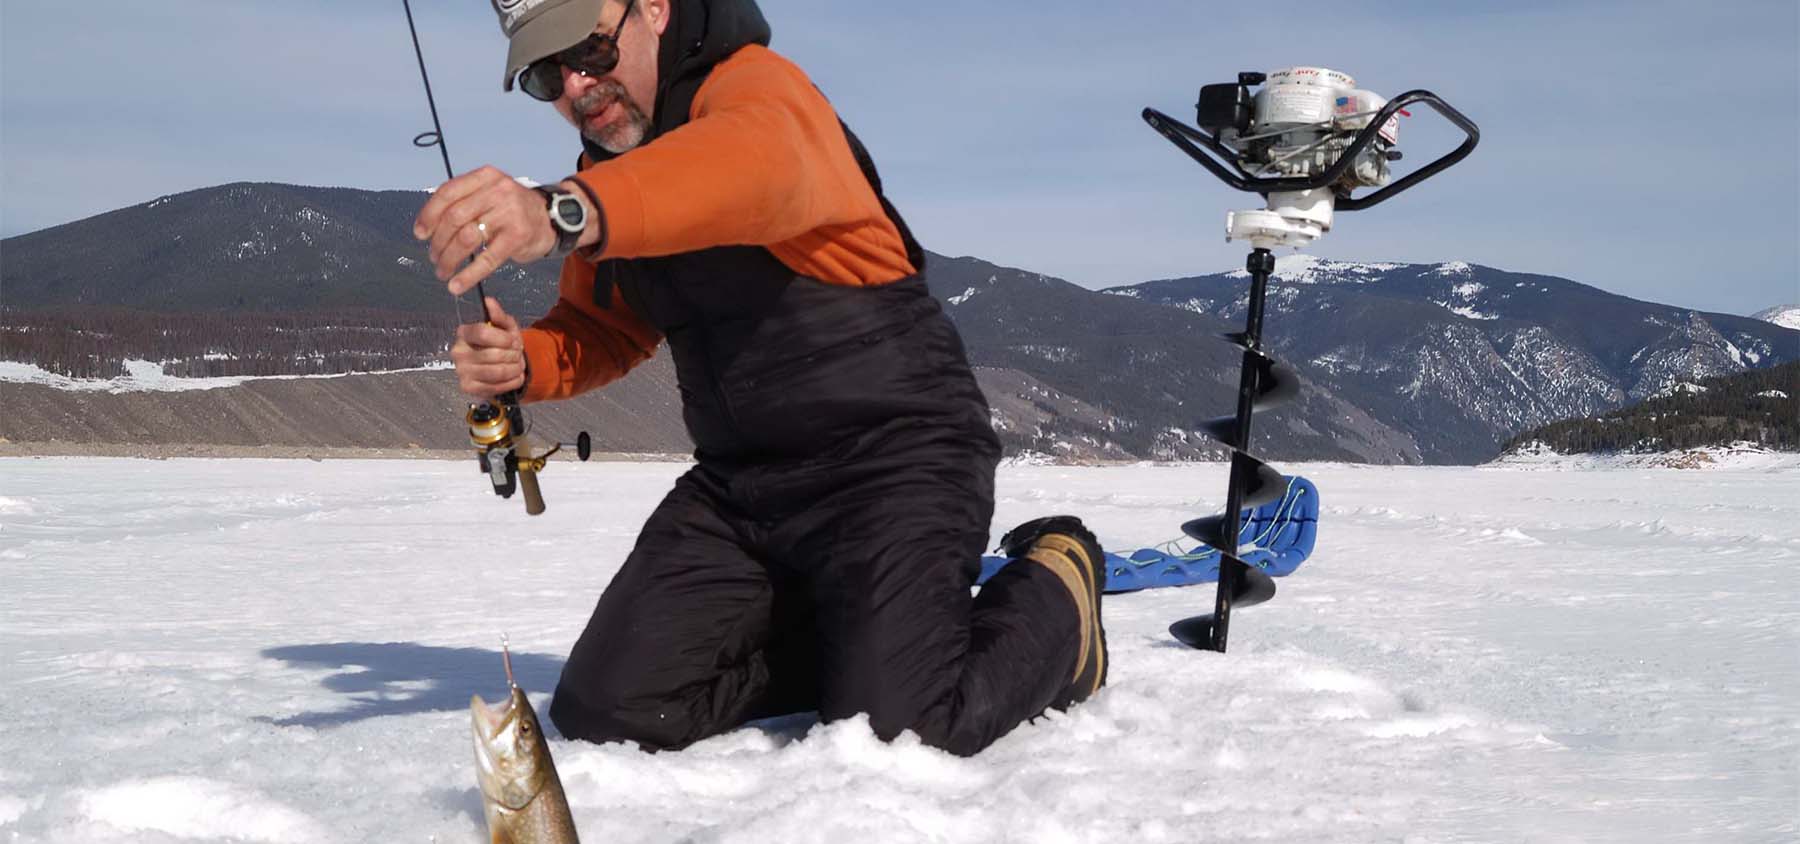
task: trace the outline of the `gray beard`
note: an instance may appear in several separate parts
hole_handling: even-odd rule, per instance
[[[575,114],[582,116],[581,136],[611,153],[620,154],[635,148],[647,137],[650,127],[650,119],[627,95],[622,85],[615,81],[607,80],[573,103]],[[624,110],[624,118],[597,130],[590,131],[586,127],[586,117],[603,109],[616,100]]]

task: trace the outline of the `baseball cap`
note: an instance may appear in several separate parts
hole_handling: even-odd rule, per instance
[[[512,91],[516,76],[530,63],[575,45],[591,34],[599,24],[605,0],[491,0],[503,32],[510,41],[503,84],[503,90]]]

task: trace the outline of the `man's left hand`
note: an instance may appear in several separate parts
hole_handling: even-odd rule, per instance
[[[418,214],[413,231],[416,238],[430,241],[429,255],[439,280],[446,281],[452,295],[460,295],[496,271],[508,260],[523,263],[545,258],[556,246],[556,235],[549,220],[544,197],[493,166],[485,166],[441,184]]]

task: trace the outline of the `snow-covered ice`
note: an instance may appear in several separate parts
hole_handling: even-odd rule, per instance
[[[803,716],[755,725],[671,754],[555,740],[552,746],[585,841],[825,842],[1560,841],[1794,841],[1800,809],[1800,471],[1565,471],[1288,465],[1318,482],[1324,505],[1318,550],[1269,603],[1235,615],[1230,654],[1187,651],[1167,637],[1167,623],[1211,607],[1210,586],[1108,597],[1104,610],[1113,652],[1110,685],[1087,704],[1020,728],[974,759],[957,759],[906,739],[884,746],[857,720],[822,726]],[[520,678],[542,713],[566,652],[678,464],[554,464],[543,478],[550,513],[535,520],[492,496],[471,463],[66,459],[0,461],[0,841],[484,841],[465,711],[471,694],[503,691],[498,638],[509,633]],[[1052,511],[1082,514],[1110,546],[1154,544],[1223,500],[1223,466],[1079,468],[1014,464],[1002,468],[996,529]]]
[[[1740,441],[1725,445],[1705,446],[1677,450],[1648,452],[1605,452],[1561,454],[1542,441],[1533,441],[1518,447],[1489,464],[1487,469],[1574,471],[1664,469],[1725,470],[1782,473],[1800,471],[1800,453],[1775,451],[1754,442]]]

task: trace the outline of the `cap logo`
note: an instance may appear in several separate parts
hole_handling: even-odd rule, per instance
[[[502,26],[509,34],[514,31],[524,17],[537,7],[543,4],[546,0],[493,0],[496,10],[502,18]]]

